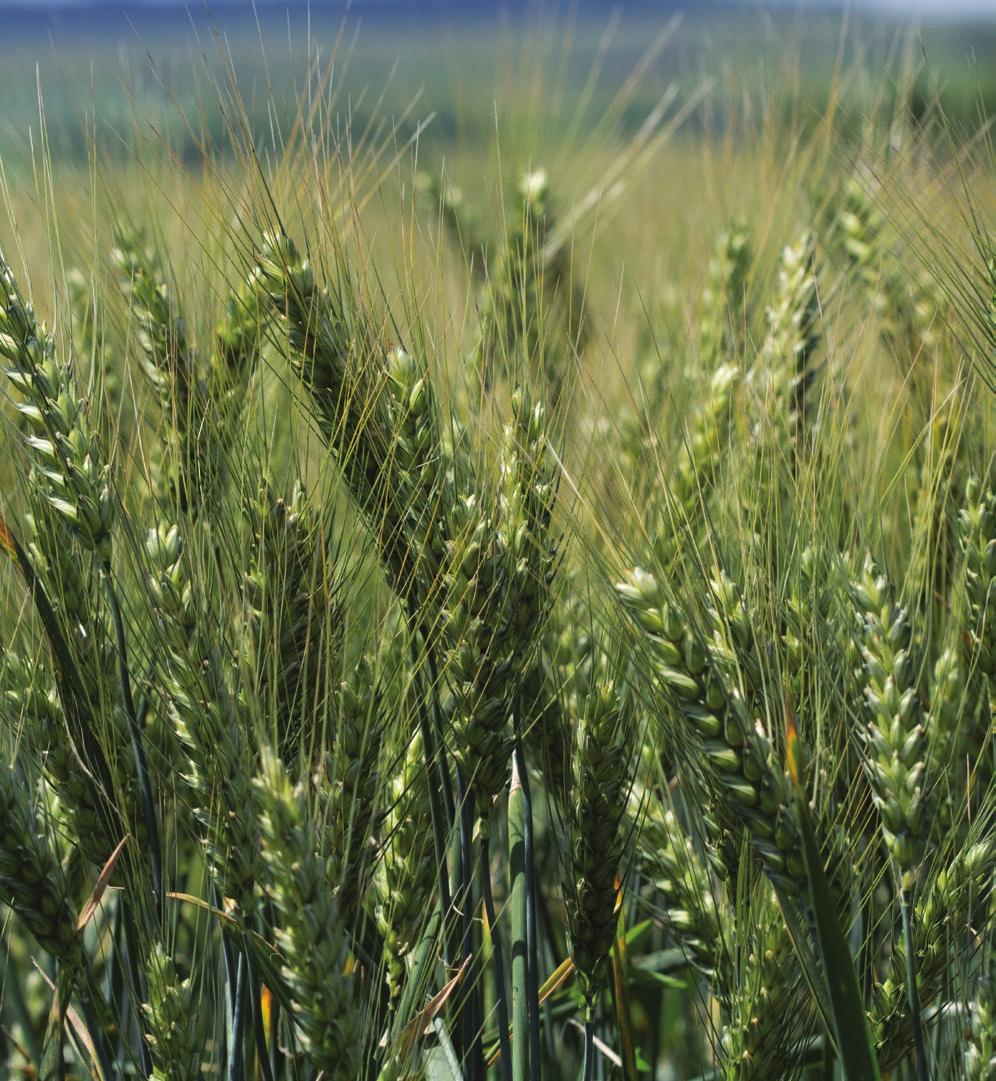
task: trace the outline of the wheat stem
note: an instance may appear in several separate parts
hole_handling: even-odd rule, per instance
[[[507,804],[509,867],[511,884],[508,903],[511,914],[510,930],[511,944],[512,1010],[512,1081],[526,1081],[529,1069],[532,1035],[529,1014],[529,961],[527,898],[528,884],[525,833],[525,803],[519,769],[518,747],[512,758],[512,771]]]
[[[508,994],[505,979],[504,952],[501,942],[501,933],[498,927],[491,881],[490,839],[486,832],[481,838],[481,882],[484,907],[490,930],[495,994],[498,1017],[498,1028],[501,1059],[501,1070],[503,1081],[513,1081],[513,1062],[509,1023]]]
[[[159,828],[142,733],[133,698],[128,660],[125,630],[117,595],[114,588],[109,566],[105,565],[101,572],[104,587],[113,622],[118,663],[119,681],[142,803],[144,823],[146,828],[153,889],[159,922],[163,916],[164,895]]]

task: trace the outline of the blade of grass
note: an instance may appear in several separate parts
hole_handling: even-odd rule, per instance
[[[917,1081],[930,1081],[930,1075],[927,1059],[922,1019],[922,1011],[918,987],[912,928],[912,901],[909,889],[903,888],[901,892],[901,912],[905,957],[907,991],[914,1048],[915,1064]]]
[[[798,757],[798,735],[791,712],[787,710],[787,734],[786,756],[795,794],[814,929],[825,976],[838,1051],[847,1081],[881,1081],[881,1075],[853,961],[825,871],[806,797],[801,784]]]
[[[540,1043],[541,1027],[539,990],[537,985],[539,968],[537,927],[533,811],[532,796],[522,741],[517,730],[513,757],[517,766],[522,795],[524,872],[525,876],[525,928],[527,952],[526,963],[526,993],[528,1006],[530,1074],[531,1081],[540,1081],[541,1075],[540,1065],[541,1059]],[[519,721],[517,708],[515,717],[517,726]]]
[[[620,906],[615,943],[611,956],[613,975],[613,986],[622,1055],[624,1077],[629,1081],[637,1081],[637,1072],[627,987],[627,959],[625,931],[624,908]]]
[[[143,816],[148,835],[147,842],[158,921],[162,921],[164,900],[158,820],[145,753],[143,738],[132,694],[124,623],[108,563],[101,570],[102,581],[113,623],[117,656],[119,683],[139,787]]]
[[[529,1072],[530,1043],[526,1036],[530,1025],[527,993],[528,947],[526,933],[526,873],[524,823],[524,798],[518,767],[517,756],[513,755],[511,780],[508,798],[508,836],[511,885],[509,902],[511,913],[512,1021],[512,1073],[513,1081],[525,1081]]]
[[[495,996],[498,1016],[499,1041],[501,1049],[501,1066],[503,1081],[512,1081],[513,1076],[507,992],[505,980],[503,951],[497,921],[491,881],[490,858],[490,843],[488,833],[484,830],[481,837],[481,882],[484,906],[491,939],[492,961],[494,972]]]

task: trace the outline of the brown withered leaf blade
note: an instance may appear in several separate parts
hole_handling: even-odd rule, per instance
[[[116,865],[123,851],[129,835],[126,835],[119,843],[109,857],[101,871],[91,894],[82,908],[77,923],[77,932],[81,933],[93,917],[100,904]]]

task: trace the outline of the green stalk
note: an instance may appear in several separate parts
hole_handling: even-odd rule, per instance
[[[624,1074],[626,1081],[637,1081],[637,1072],[626,980],[625,930],[622,913],[620,914],[615,943],[612,952],[613,986]]]
[[[594,1024],[591,1016],[586,1016],[584,1024],[584,1035],[582,1077],[583,1081],[593,1081],[594,1073]]]
[[[124,941],[131,985],[131,1002],[138,1016],[138,1024],[141,1062],[146,1075],[152,1074],[152,1060],[141,1019],[141,1006],[135,1007],[135,1002],[147,1001],[147,991],[138,943],[138,928],[133,914],[134,905],[124,912],[123,919]]]
[[[26,1004],[21,983],[18,979],[5,979],[5,1002],[9,1003],[15,1020],[22,1028],[28,1052],[34,1062],[39,1062],[41,1058],[41,1046],[38,1041],[33,1019]],[[9,955],[5,967],[5,975],[10,974],[10,960]]]
[[[881,1075],[854,965],[825,870],[806,796],[801,784],[798,760],[798,739],[794,724],[790,722],[786,756],[794,790],[813,925],[822,965],[832,1028],[847,1081],[881,1081]],[[791,899],[786,897],[782,905],[783,912],[790,911]]]
[[[433,781],[435,775],[442,776],[442,763],[436,751],[433,733],[427,709],[426,698],[422,693],[420,682],[416,687],[416,697],[418,704],[418,722],[422,742],[423,758],[428,781],[427,789],[439,888],[440,911],[445,925],[452,904],[447,871],[445,831],[443,823],[443,813],[439,803],[439,794]],[[417,672],[413,647],[411,653],[412,670]],[[447,956],[446,961],[451,962],[452,958]]]
[[[512,1051],[509,1030],[509,1016],[503,957],[492,890],[490,866],[490,840],[486,829],[483,829],[481,840],[481,881],[484,905],[491,934],[492,958],[494,973],[495,996],[498,1015],[499,1042],[501,1054],[500,1061],[503,1081],[513,1081]]]
[[[405,983],[395,1015],[395,1024],[393,1034],[396,1038],[400,1030],[409,1024],[416,1011],[415,1007],[416,997],[427,982],[427,975],[436,962],[435,951],[443,920],[438,911],[431,913],[425,927],[412,955],[412,965]]]
[[[538,952],[533,818],[531,790],[522,739],[518,697],[513,718],[516,739],[513,751],[513,764],[521,786],[524,871],[525,879],[525,930],[527,951],[526,962],[526,1000],[528,1005],[530,1076],[531,1081],[541,1081],[541,1051],[540,1046],[541,1026],[538,981],[539,967]]]
[[[455,900],[462,917],[461,958],[478,958],[478,946],[474,923],[473,882],[473,858],[472,845],[473,827],[472,810],[462,777],[457,769],[456,797],[458,802],[460,857],[460,890]],[[469,1056],[471,1078],[475,1081],[483,1081],[485,1072],[482,1033],[483,1007],[481,987],[476,979],[471,976],[462,1018],[463,1022],[463,1052]],[[487,828],[482,821],[482,832]]]
[[[530,1045],[533,1035],[529,1019],[527,915],[528,898],[525,844],[525,800],[519,772],[517,748],[512,760],[512,770],[507,812],[508,826],[509,861],[511,880],[510,901],[511,919],[512,1033],[512,1081],[527,1081],[530,1061]]]
[[[922,1021],[922,1011],[918,989],[911,922],[911,912],[912,902],[909,889],[904,886],[901,890],[901,908],[902,928],[905,950],[906,980],[908,1001],[915,1056],[916,1081],[930,1081],[930,1076],[925,1047],[925,1037]]]
[[[162,922],[164,899],[159,832],[155,807],[141,732],[133,698],[127,656],[127,648],[123,620],[111,577],[110,565],[106,562],[101,569],[101,576],[113,621],[116,645],[119,681],[139,786],[143,815],[148,836],[148,843],[158,924]]]
[[[245,1076],[243,1046],[243,1037],[246,1009],[246,989],[245,985],[246,967],[245,952],[239,952],[236,973],[234,1008],[229,1036],[229,1058],[228,1081],[244,1081]]]
[[[37,610],[53,653],[60,697],[67,716],[80,721],[80,735],[85,764],[94,772],[107,799],[112,787],[107,763],[92,728],[92,715],[76,664],[62,631],[44,586],[37,574],[27,553],[4,521],[0,518],[0,544],[12,557],[23,578]]]

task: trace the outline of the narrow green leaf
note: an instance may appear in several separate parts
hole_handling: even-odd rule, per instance
[[[526,886],[524,798],[516,760],[513,755],[511,781],[508,798],[508,836],[511,889],[509,902],[511,913],[512,1040],[512,1081],[526,1081],[529,1073],[529,1059],[527,977],[528,955],[526,932]]]
[[[796,795],[800,820],[804,859],[817,942],[825,974],[836,1042],[846,1081],[881,1081],[881,1076],[865,1011],[860,988],[845,934],[840,922],[825,871],[808,807],[801,789],[796,785]]]

